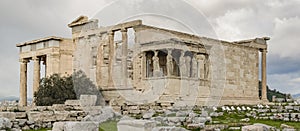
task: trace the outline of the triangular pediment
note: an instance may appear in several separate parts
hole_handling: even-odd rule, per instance
[[[77,18],[69,24],[67,25],[70,27],[81,24],[88,22],[88,17],[86,16],[80,16]]]

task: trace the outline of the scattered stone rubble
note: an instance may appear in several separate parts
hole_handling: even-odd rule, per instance
[[[34,107],[32,108],[14,107],[13,111],[9,110],[4,110],[2,109],[0,113],[0,117],[3,117],[9,119],[9,120],[12,124],[8,127],[6,128],[19,129],[25,130],[32,129],[47,128],[51,128],[53,123],[57,121],[81,121],[87,114],[87,113],[83,111],[83,108],[79,106],[75,106],[60,104],[55,104],[57,105],[50,106]]]
[[[201,107],[191,107],[177,108],[173,107],[163,108],[155,104],[151,105],[133,105],[127,104],[121,108],[124,109],[120,112],[124,115],[128,115],[140,119],[152,121],[153,122],[154,120],[156,124],[160,126],[173,127],[185,127],[188,129],[221,130],[225,129],[236,130],[243,130],[247,131],[258,130],[277,130],[276,128],[263,124],[258,123],[251,125],[249,125],[250,118],[259,119],[277,120],[283,122],[288,121],[292,121],[296,122],[300,121],[300,113],[299,111],[300,105],[293,103],[281,103],[273,104],[275,103],[268,105],[261,105],[259,104],[255,106],[227,106],[207,108]],[[234,113],[238,114],[241,113],[245,113],[247,117],[243,119],[241,119],[239,124],[235,127],[230,127],[224,124],[218,124],[218,121],[212,121],[212,117],[223,116],[224,113]],[[281,128],[287,130],[296,130],[289,126],[284,126],[284,123]],[[128,122],[126,126],[130,125]],[[120,124],[124,124],[122,121]]]
[[[73,122],[78,122],[83,121],[83,123],[87,123],[90,121],[98,123],[97,127],[101,122],[109,120],[118,116],[118,114],[114,113],[112,109],[108,107],[95,106],[97,97],[84,96],[80,98],[84,100],[68,100],[63,104],[55,104],[52,106],[44,106],[28,107],[8,106],[6,107],[2,106],[0,110],[0,130],[4,129],[19,130],[37,129],[44,128],[52,128],[55,122],[66,122],[66,126],[68,129],[70,124],[68,122],[72,121]],[[86,101],[83,103],[80,101]],[[92,100],[95,103],[91,103]]]
[[[122,106],[118,113],[114,111],[112,107],[95,106],[96,97],[84,96],[79,100],[69,100],[64,103],[66,104],[56,104],[52,106],[23,107],[11,106],[2,106],[0,109],[0,130],[4,130],[8,129],[15,130],[20,130],[46,128],[52,128],[53,131],[79,130],[98,130],[100,123],[110,120],[117,120],[120,131],[133,130],[151,130],[156,131],[167,130],[182,131],[195,129],[212,130],[222,130],[226,129],[247,131],[258,130],[278,130],[274,127],[258,123],[251,125],[248,122],[252,119],[262,119],[275,120],[285,122],[287,121],[300,122],[300,105],[293,103],[279,103],[267,105],[245,106],[237,106],[205,107],[201,107],[197,106],[193,107],[175,107],[155,104],[143,105],[126,104]],[[212,118],[222,116],[226,113],[245,114],[246,118],[240,119],[240,122],[235,125],[226,125],[212,119]],[[282,124],[281,129],[292,131],[293,130],[297,130],[288,125]],[[81,126],[77,128],[78,124]]]

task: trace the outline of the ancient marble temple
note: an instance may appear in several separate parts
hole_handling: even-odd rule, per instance
[[[89,19],[85,16],[81,16],[68,25],[72,30],[72,38],[49,37],[19,44],[16,46],[20,48],[20,105],[25,107],[27,99],[27,63],[33,60],[34,64],[33,87],[36,92],[38,89],[39,81],[41,72],[40,67],[42,62],[45,66],[47,76],[56,73],[67,75],[73,73],[71,72],[82,70],[99,89],[103,95],[106,102],[114,106],[130,103],[138,104],[157,103],[164,105],[184,106],[195,105],[214,105],[237,104],[255,104],[263,102],[267,102],[266,91],[266,61],[267,45],[266,41],[270,38],[264,37],[240,41],[230,42],[198,36],[172,30],[155,27],[142,24],[141,20],[130,21],[106,27],[98,26],[98,20],[94,19]],[[130,43],[129,36],[129,30],[135,39]],[[262,89],[259,91],[259,81],[260,77],[262,82]],[[122,39],[116,40],[117,34]]]

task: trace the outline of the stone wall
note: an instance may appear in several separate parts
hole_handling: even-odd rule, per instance
[[[241,46],[229,44],[227,43],[223,43],[224,47],[225,62],[226,70],[226,81],[224,89],[223,96],[221,102],[223,105],[248,104],[257,104],[259,101],[259,91],[258,87],[259,79],[258,75],[259,71],[259,56],[258,49]]]
[[[87,114],[81,106],[77,105],[73,105],[55,104],[57,105],[49,106],[41,106],[30,108],[32,107],[1,107],[0,117],[8,118],[11,122],[12,123],[11,128],[24,130],[29,129],[51,128],[52,128],[53,123],[59,121],[81,121]]]
[[[55,104],[51,106],[35,106],[31,107],[29,106],[25,107],[19,106],[1,106],[0,111],[0,118],[6,118],[10,121],[9,128],[14,129],[20,129],[25,130],[29,129],[52,128],[54,122],[74,121],[85,121],[94,120],[92,116],[98,116],[102,114],[104,115],[110,114],[105,117],[101,117],[104,122],[109,118],[114,117],[114,113],[109,108],[105,108],[101,106],[96,106],[97,96],[93,95],[81,95],[79,100],[68,100],[63,104]]]
[[[200,128],[209,129],[223,129],[228,128],[229,125],[217,123],[220,121],[216,121],[212,118],[219,117],[223,117],[223,115],[234,114],[245,116],[245,118],[238,120],[236,125],[240,130],[240,126],[250,125],[249,121],[258,119],[269,120],[273,120],[285,122],[291,121],[292,122],[300,122],[300,106],[293,103],[276,103],[272,105],[257,105],[253,106],[247,105],[211,107],[194,106],[192,107],[176,107],[172,106],[172,103],[158,103],[138,105],[127,103],[121,106],[118,111],[123,115],[116,113],[109,107],[94,106],[83,101],[72,100],[67,102],[64,104],[57,104],[52,106],[38,107],[16,107],[8,106],[6,107],[2,106],[0,111],[0,129],[28,129],[51,128],[55,122],[60,129],[54,131],[61,131],[64,129],[74,129],[78,125],[86,125],[78,130],[91,127],[87,125],[93,125],[93,128],[98,129],[98,124],[109,120],[120,121],[119,125],[127,126],[133,126],[140,127],[139,124],[134,124],[135,119],[146,120],[150,120],[153,124],[153,122],[160,126],[169,126],[167,127],[159,127],[157,128],[180,127],[184,126],[189,129],[196,129]],[[79,103],[86,103],[84,104],[77,104]]]
[[[183,39],[187,41],[191,41],[198,42],[204,45],[207,51],[209,56],[209,60],[210,64],[208,73],[208,82],[203,86],[207,86],[210,88],[206,92],[206,96],[201,93],[200,97],[206,97],[208,101],[203,100],[199,99],[196,103],[199,105],[207,105],[208,102],[214,105],[221,104],[219,105],[234,104],[236,105],[241,104],[257,104],[260,102],[258,94],[259,67],[259,48],[243,44],[218,40],[202,37],[165,29],[158,28],[150,26],[143,25],[135,28],[136,32],[136,43],[145,43],[155,41],[165,40],[170,38],[174,38]],[[188,50],[190,49],[187,45],[185,48]],[[205,73],[203,69],[201,73]],[[202,90],[198,90],[201,92]],[[213,92],[212,94],[209,92]]]
[[[83,23],[95,23],[95,20],[88,20],[84,17],[82,17],[83,22],[75,21],[74,26],[69,26],[74,29],[73,34],[73,39],[75,46],[73,65],[73,70],[83,70],[96,86],[100,88],[105,99],[109,103],[119,105],[127,101],[131,102],[135,102],[139,104],[153,102],[173,102],[176,106],[193,105],[203,105],[208,106],[212,105],[239,104],[255,104],[259,103],[258,89],[259,59],[258,57],[260,48],[266,49],[266,44],[259,43],[256,39],[250,40],[243,42],[228,42],[189,34],[150,26],[143,25],[141,21],[133,21],[106,27],[93,26],[93,29],[84,28],[89,25]],[[175,39],[187,44],[180,45],[184,51],[192,51],[197,55],[201,55],[201,62],[199,78],[194,81],[191,79],[164,77],[153,79],[145,79],[145,61],[143,58],[142,44],[147,43],[160,49],[173,48],[171,47],[166,47],[161,44],[153,44],[153,42]],[[127,28],[133,28],[135,32],[135,43],[133,47],[132,58],[124,60],[124,56],[130,54],[126,46],[127,54],[125,53],[123,44],[128,44]],[[123,69],[129,62],[133,68],[129,70],[129,65],[125,68],[133,73],[131,77],[125,78]],[[122,31],[122,41],[115,41],[117,31]],[[76,28],[80,28],[85,30],[80,32]],[[162,90],[155,90],[154,88],[164,89]],[[264,43],[266,39],[262,39]]]

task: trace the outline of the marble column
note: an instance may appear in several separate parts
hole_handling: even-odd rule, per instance
[[[261,99],[263,100],[267,100],[267,89],[266,85],[267,87],[266,80],[267,82],[266,78],[267,80],[266,75],[266,55],[267,51],[266,49],[262,49],[261,52],[261,79],[262,79],[261,83],[262,87],[261,91],[262,95],[261,93]]]
[[[28,60],[24,59],[21,59],[20,70],[20,96],[19,105],[22,106],[27,106],[27,66]]]
[[[34,93],[38,91],[39,87],[40,75],[40,59],[37,57],[33,57],[34,64],[34,68],[33,81],[33,95],[34,97]]]
[[[172,74],[173,72],[173,62],[172,53],[172,49],[167,49],[168,52],[167,57],[167,76],[170,76],[174,74]]]
[[[112,77],[113,69],[112,69],[114,64],[114,60],[115,62],[114,57],[115,59],[114,54],[115,54],[114,51],[115,53],[114,38],[114,33],[113,31],[109,31],[108,34],[109,51],[109,60],[108,75],[108,86],[112,87],[113,86],[113,82],[112,78],[113,79]]]
[[[45,72],[44,70],[44,76],[41,77],[46,77],[47,71],[46,63],[47,65],[46,60],[46,56],[42,56],[40,59],[40,63],[44,66],[45,70],[44,68]]]
[[[122,59],[122,69],[123,75],[124,79],[123,77],[123,83],[125,84],[125,88],[127,85],[127,80],[128,74],[127,67],[128,67],[127,63],[128,47],[128,40],[127,29],[123,28],[125,29],[121,29],[122,37],[122,56],[123,54]]]

